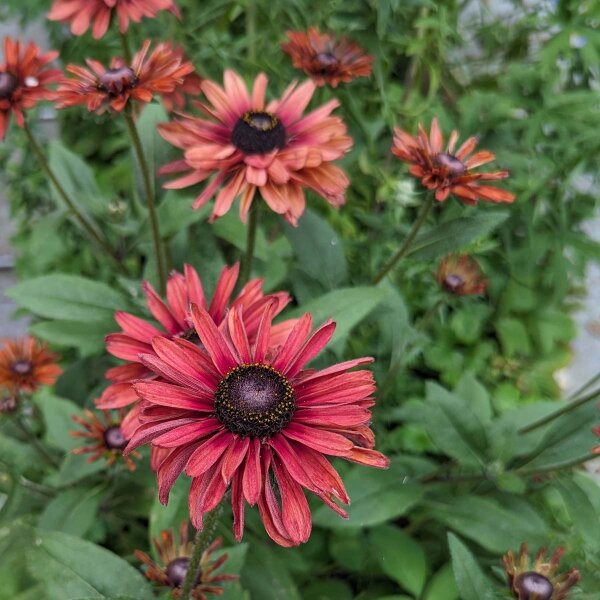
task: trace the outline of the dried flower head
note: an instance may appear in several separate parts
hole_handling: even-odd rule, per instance
[[[184,172],[184,176],[169,183],[165,187],[178,190],[211,179],[194,203],[196,210],[217,196],[210,219],[214,220],[229,211],[236,198],[241,197],[240,214],[244,223],[257,189],[269,207],[295,225],[305,209],[305,188],[311,189],[337,207],[345,202],[344,194],[349,182],[344,172],[333,163],[350,149],[352,141],[341,118],[330,114],[340,104],[335,99],[304,116],[304,112],[315,91],[315,84],[309,81],[299,86],[292,82],[281,99],[265,104],[267,77],[261,73],[255,80],[251,95],[240,76],[228,69],[224,75],[224,87],[205,79],[200,86],[209,103],[197,103],[209,119],[200,119],[186,115],[170,123],[158,125],[161,135],[173,145],[184,150],[184,158],[162,168],[162,174]]]
[[[0,64],[0,139],[4,139],[8,126],[11,113],[20,127],[24,125],[24,111],[33,108],[40,100],[50,100],[54,99],[54,93],[49,89],[49,85],[60,81],[62,74],[60,70],[48,68],[48,64],[54,60],[59,54],[55,51],[43,53],[37,45],[30,43],[24,48],[19,40],[14,41],[7,36],[4,40],[4,62]]]
[[[508,577],[508,582],[513,596],[519,600],[565,600],[568,596],[570,591],[580,579],[580,575],[577,569],[571,569],[568,573],[557,574],[558,565],[566,549],[559,547],[546,562],[546,549],[540,549],[535,558],[533,565],[531,565],[527,544],[523,543],[520,548],[517,564],[511,550],[503,558],[504,569]]]
[[[483,294],[487,287],[487,282],[477,261],[468,255],[450,255],[441,260],[437,272],[437,279],[439,284],[445,291],[458,296]]]
[[[318,86],[330,85],[335,88],[341,82],[347,83],[358,77],[370,76],[372,69],[373,57],[365,53],[363,49],[356,43],[344,37],[338,38],[331,34],[326,33],[322,34],[314,27],[310,27],[307,32],[297,31],[287,31],[288,41],[281,45],[282,50],[292,58],[293,66],[304,71]]]
[[[411,136],[400,128],[396,128],[392,153],[405,162],[411,164],[410,173],[421,180],[422,184],[427,188],[435,191],[436,200],[443,203],[451,193],[455,195],[465,204],[475,204],[480,200],[498,203],[512,203],[515,198],[514,194],[502,189],[487,185],[483,185],[479,182],[506,179],[510,173],[506,170],[491,172],[476,172],[472,170],[494,160],[495,156],[491,151],[483,150],[471,155],[477,144],[477,138],[469,137],[456,151],[455,147],[458,139],[458,131],[452,132],[444,150],[444,139],[439,127],[438,121],[434,117],[429,137],[420,123],[418,136]]]
[[[177,543],[172,529],[161,531],[159,539],[152,539],[159,558],[159,563],[155,562],[148,554],[138,550],[134,551],[135,556],[147,566],[145,573],[147,578],[161,586],[170,587],[172,597],[180,598],[181,588],[187,574],[193,549],[192,543],[188,541],[188,523],[185,521],[180,524],[179,543]],[[192,592],[192,597],[196,600],[207,600],[207,595],[223,595],[224,589],[217,584],[226,581],[238,579],[238,576],[214,573],[227,561],[228,554],[223,554],[215,561],[211,556],[222,544],[222,539],[218,538],[203,552],[200,563],[200,571]]]
[[[127,438],[121,427],[124,414],[123,410],[119,411],[118,418],[114,418],[108,411],[103,411],[103,419],[86,408],[84,413],[86,417],[72,416],[73,421],[82,427],[82,431],[71,431],[70,436],[78,438],[84,438],[90,441],[88,445],[74,449],[72,454],[90,454],[86,461],[91,463],[103,458],[107,461],[108,465],[112,465],[121,457],[129,470],[134,471],[136,467],[131,455],[138,460],[142,456],[136,452],[125,457],[122,452],[127,445]]]
[[[0,349],[0,385],[13,391],[31,393],[35,391],[42,385],[53,385],[58,377],[62,374],[62,369],[55,363],[59,358],[48,350],[46,344],[41,344],[31,336],[26,336],[21,338],[3,340],[3,345]]]
[[[130,99],[141,103],[149,103],[155,95],[164,96],[172,99],[177,87],[183,85],[184,79],[195,70],[189,61],[185,61],[181,50],[174,50],[170,43],[160,43],[148,57],[150,41],[146,40],[141,49],[134,57],[130,66],[123,58],[117,57],[113,58],[108,69],[98,62],[90,59],[85,60],[89,69],[75,65],[68,65],[66,70],[77,78],[64,78],[57,91],[58,109],[79,105],[86,105],[88,110],[101,113],[108,107],[116,111],[122,111],[128,103]]]
[[[118,19],[120,32],[125,33],[128,29],[130,22],[138,23],[145,17],[154,18],[161,10],[168,10],[180,19],[181,15],[178,8],[173,0],[55,0],[47,19],[64,23],[70,23],[70,27],[73,34],[79,36],[84,34],[91,26],[93,38],[98,39],[103,37],[107,31],[114,13]]]

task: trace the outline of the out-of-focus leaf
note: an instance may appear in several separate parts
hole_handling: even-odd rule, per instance
[[[302,597],[306,600],[352,600],[353,596],[353,592],[351,586],[346,582],[339,579],[328,579],[324,580],[319,580],[312,582],[302,590]]]
[[[469,549],[453,534],[449,533],[448,538],[455,580],[463,600],[494,600],[494,593],[491,583],[483,573]]]
[[[457,587],[455,577],[452,569],[452,565],[448,563],[438,570],[428,582],[426,590],[422,600],[459,600],[459,591]]]
[[[71,417],[82,414],[82,410],[74,403],[68,400],[55,396],[49,392],[48,388],[42,388],[35,394],[35,402],[43,414],[45,426],[45,441],[49,444],[68,452],[82,443],[68,434],[77,428]]]

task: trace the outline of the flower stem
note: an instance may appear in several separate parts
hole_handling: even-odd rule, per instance
[[[240,285],[245,285],[249,279],[251,274],[253,260],[255,247],[258,222],[259,202],[254,201],[250,210],[248,227],[247,232],[246,251],[242,261],[240,276]]]
[[[166,282],[166,274],[164,258],[158,220],[153,183],[150,171],[136,124],[131,111],[126,108],[124,115],[127,126],[134,148],[141,172],[149,217],[150,222],[160,290],[164,293]]]
[[[373,281],[374,285],[380,283],[383,279],[408,252],[419,230],[427,218],[436,198],[431,194],[423,205],[419,214],[411,229],[398,250],[382,270],[378,274]]]
[[[248,46],[248,58],[253,63],[256,59],[256,18],[257,14],[256,5],[256,0],[247,0],[246,17],[246,31]]]
[[[59,465],[37,438],[35,434],[31,431],[20,417],[15,417],[15,422],[17,426],[25,436],[28,442],[30,442],[44,460],[54,469],[58,469]]]
[[[131,66],[132,60],[132,55],[127,34],[126,32],[119,32],[124,60],[125,60],[128,66]]]
[[[194,543],[194,547],[180,596],[180,600],[193,600],[191,593],[199,571],[202,555],[212,542],[214,538],[219,519],[223,511],[223,502],[221,501],[213,510],[205,515],[202,529],[198,531]]]

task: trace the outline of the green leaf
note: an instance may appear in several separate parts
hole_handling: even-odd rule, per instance
[[[68,400],[55,396],[46,388],[41,388],[34,396],[35,403],[41,410],[46,428],[45,435],[45,441],[49,444],[68,452],[82,443],[78,440],[70,436],[69,432],[77,428],[72,419],[73,416],[82,414],[82,410],[74,403]]]
[[[493,414],[491,405],[490,396],[486,388],[477,380],[472,372],[467,371],[460,379],[455,389],[455,394],[461,397],[467,404],[470,408],[477,416],[480,422],[487,424],[491,421]]]
[[[199,210],[192,209],[193,198],[186,196],[182,197],[174,191],[170,190],[166,193],[157,210],[161,234],[163,238],[168,238],[177,234],[183,229],[194,223],[204,220],[208,215],[210,211],[210,206],[206,206]]]
[[[61,486],[66,486],[71,485],[82,479],[95,474],[106,468],[106,462],[102,460],[92,462],[88,462],[86,458],[80,455],[68,454],[62,463],[57,474],[52,479],[54,485]]]
[[[0,432],[0,464],[4,464],[16,473],[21,473],[31,468],[40,468],[39,456],[33,448],[28,444],[21,442]]]
[[[454,534],[448,533],[448,540],[455,580],[461,595],[462,600],[494,600],[494,595],[492,588],[492,584],[484,574],[473,556],[467,547]]]
[[[572,521],[577,531],[590,551],[596,550],[600,534],[600,523],[598,520],[596,511],[590,500],[584,491],[572,480],[557,481],[558,489],[566,505]]]
[[[502,346],[503,351],[507,356],[522,355],[527,356],[531,354],[532,348],[529,335],[525,326],[522,321],[512,318],[504,318],[498,320],[496,324],[496,330]]]
[[[427,571],[427,561],[425,553],[420,544],[399,528],[389,525],[375,528],[370,534],[370,538],[373,550],[383,571],[391,578],[398,582],[401,586],[416,597],[420,596],[425,583]]]
[[[448,563],[440,568],[429,581],[424,595],[423,600],[459,600],[459,591],[457,587],[451,563]]]
[[[160,531],[172,528],[178,531],[180,521],[188,521],[188,507],[187,503],[189,488],[189,480],[184,477],[180,477],[174,485],[170,493],[168,503],[165,505],[161,504],[156,493],[150,511],[150,526],[148,531],[150,548],[152,545],[152,539],[160,537]]]

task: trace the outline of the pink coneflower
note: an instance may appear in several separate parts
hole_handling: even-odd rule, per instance
[[[24,48],[19,40],[14,41],[7,36],[4,40],[4,62],[0,64],[0,140],[4,140],[10,119],[11,113],[20,127],[24,125],[24,111],[33,108],[40,100],[50,100],[54,99],[54,93],[47,86],[60,81],[62,74],[60,70],[47,68],[47,65],[59,55],[55,50],[44,54],[37,45],[30,43]]]
[[[302,488],[310,490],[342,517],[348,514],[335,502],[350,503],[342,481],[325,456],[335,456],[366,465],[382,468],[389,466],[387,458],[373,449],[375,437],[369,427],[375,386],[371,372],[352,368],[372,362],[370,358],[355,359],[317,371],[304,368],[328,343],[335,329],[334,322],[328,321],[311,336],[312,319],[309,313],[300,318],[281,347],[272,353],[271,326],[275,305],[274,299],[263,311],[255,341],[250,342],[242,308],[233,307],[228,314],[226,326],[219,329],[207,311],[193,304],[191,311],[193,322],[202,347],[183,340],[154,339],[155,354],[140,357],[162,380],[135,383],[135,389],[142,400],[139,425],[126,451],[147,443],[172,450],[157,470],[160,500],[166,503],[170,489],[183,470],[192,478],[189,499],[190,518],[196,528],[202,528],[203,514],[217,506],[230,486],[236,539],[242,539],[245,503],[258,506],[265,528],[272,539],[283,546],[292,546],[307,541],[311,530],[311,513]]]
[[[119,57],[113,58],[108,70],[99,62],[89,59],[85,60],[89,69],[75,65],[68,65],[66,70],[77,78],[64,78],[57,91],[58,109],[79,105],[86,105],[89,111],[103,112],[108,106],[115,111],[122,111],[128,103],[130,99],[141,103],[149,103],[155,95],[171,97],[178,86],[183,84],[184,78],[193,72],[194,66],[188,61],[184,61],[182,53],[173,49],[170,43],[160,43],[148,57],[150,41],[146,40],[141,49],[134,57],[131,65],[127,65],[125,60]]]
[[[305,116],[303,114],[315,90],[314,82],[308,81],[300,85],[292,82],[281,99],[265,104],[267,77],[261,73],[255,80],[252,94],[248,93],[245,83],[234,71],[226,70],[224,76],[224,88],[209,80],[202,81],[202,90],[210,103],[198,103],[209,119],[184,116],[173,122],[158,126],[161,135],[172,144],[184,150],[184,159],[163,167],[162,174],[185,172],[184,176],[167,184],[167,188],[180,189],[211,179],[194,203],[196,209],[204,205],[216,194],[216,199],[211,219],[215,219],[227,213],[237,197],[241,197],[240,212],[242,220],[246,221],[249,209],[257,190],[271,209],[295,225],[305,209],[304,188],[310,188],[337,208],[345,202],[344,194],[349,182],[345,172],[332,163],[351,149],[352,141],[341,118],[330,114],[339,104],[337,100],[332,100]]]
[[[173,0],[55,0],[47,19],[70,24],[72,33],[78,36],[83,35],[91,26],[93,38],[98,39],[104,36],[108,29],[112,17],[115,12],[118,19],[120,32],[125,33],[128,29],[130,22],[139,22],[145,17],[153,18],[162,10],[168,10],[176,16],[181,17],[179,10]]]
[[[176,110],[182,110],[185,106],[187,97],[191,97],[198,96],[202,90],[201,86],[203,78],[194,71],[193,71],[183,77],[182,83],[176,86],[171,94],[162,94],[162,100],[166,110],[169,112]],[[188,62],[182,47],[176,47],[173,52],[179,54],[182,64]]]

